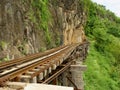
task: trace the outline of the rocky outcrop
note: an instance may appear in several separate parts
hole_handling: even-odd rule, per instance
[[[25,26],[25,18],[24,11],[22,7],[23,6],[22,1],[23,0],[0,0],[0,28],[0,53],[1,55],[4,50],[4,52],[6,51],[10,51],[8,52],[7,52],[9,56],[8,60],[9,59],[11,59],[20,57],[24,55],[23,53],[29,54],[29,53],[33,53],[35,52],[34,50],[28,53],[26,53],[24,48],[27,43],[28,46],[30,51],[34,47],[30,45],[33,44],[34,36],[35,33],[31,33],[31,32],[33,32],[30,28],[28,32],[32,34],[31,35],[28,41],[25,40],[27,39],[26,32],[27,26]],[[0,57],[1,60],[3,58],[1,57]],[[7,55],[3,56],[6,57],[6,56]],[[6,49],[5,47],[6,45]]]
[[[56,47],[60,45],[65,45],[75,43],[81,43],[85,41],[86,41],[86,39],[83,26],[84,26],[86,19],[86,18],[85,14],[83,10],[83,6],[81,2],[81,0],[44,0],[38,0],[38,2],[34,0],[0,0],[0,59],[5,60],[17,58],[34,53],[37,53],[44,50]],[[83,89],[84,88],[82,76],[82,71],[74,72],[76,68],[72,71],[71,70],[71,75],[72,79],[79,88],[79,89]],[[76,62],[73,67],[77,65],[80,70],[79,65],[82,64],[86,54],[85,47],[82,47],[78,53],[82,54],[81,55],[76,61],[75,59]],[[47,17],[42,15],[49,15],[50,12],[50,21],[46,21],[48,20]],[[45,9],[48,9],[49,12],[45,13]],[[65,79],[66,78],[65,74],[64,76],[63,74],[63,79],[65,75]],[[79,75],[80,73],[80,77],[76,77]],[[46,20],[45,21],[41,21],[44,20]],[[46,6],[44,5],[47,4]],[[44,13],[46,14],[41,14]]]
[[[17,58],[25,55],[39,52],[40,48],[44,47],[42,46],[46,47],[44,41],[45,41],[43,36],[43,32],[39,32],[34,26],[34,25],[30,20],[27,15],[29,11],[28,11],[30,4],[29,0],[25,0],[27,1],[25,3],[24,0],[0,0],[0,32],[0,55],[5,55],[1,57],[0,58],[1,59],[3,59],[9,55],[9,59]],[[5,54],[2,52],[7,52],[5,51],[9,51],[8,54]],[[6,45],[6,49],[5,47]]]
[[[51,16],[51,20],[48,24],[48,31],[46,31],[52,33],[50,34],[49,33],[46,35],[51,35],[50,36],[51,41],[49,45],[46,40],[46,36],[44,35],[47,33],[43,30],[36,27],[42,22],[39,20],[36,22],[32,21],[36,18],[39,16],[35,15],[32,15],[36,17],[33,17],[30,15],[34,12],[37,12],[37,10],[42,10],[40,9],[36,9],[39,8],[34,6],[36,5],[32,5],[32,0],[0,0],[0,46],[0,55],[3,57],[0,57],[0,59],[5,59],[3,58],[11,59],[20,57],[26,55],[39,52],[45,50],[49,48],[57,47],[57,46],[62,44],[66,45],[68,44],[82,42],[85,40],[86,40],[85,35],[83,29],[84,29],[83,26],[85,22],[85,15],[83,11],[82,5],[80,2],[80,0],[48,0],[48,8],[47,8],[49,11]],[[41,3],[45,4],[42,0]]]
[[[83,30],[83,26],[85,22],[85,13],[83,12],[83,8],[81,4],[80,5],[80,0],[57,0],[57,1],[53,3],[53,0],[50,0],[51,3],[52,1],[51,6],[51,11],[53,14],[54,22],[53,26],[56,27],[57,24],[57,29],[60,30],[58,29],[62,30],[63,40],[63,42],[65,45],[73,43],[84,42],[82,41],[86,40],[85,35]]]

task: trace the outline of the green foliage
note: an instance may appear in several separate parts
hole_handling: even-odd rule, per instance
[[[38,30],[39,28],[39,30],[42,29],[43,30],[46,38],[46,42],[48,42],[45,44],[50,45],[51,43],[51,35],[48,29],[48,25],[50,21],[51,16],[48,8],[48,0],[31,0],[31,5],[30,9],[31,9],[29,14],[29,18],[31,19],[34,24],[36,24]]]
[[[57,46],[60,45],[60,38],[58,37],[55,43],[56,43]]]
[[[0,59],[0,63],[1,62],[9,61],[10,60],[8,56],[7,56],[4,58]]]
[[[115,14],[110,11],[105,9],[105,7],[101,5],[97,5],[96,3],[93,3],[89,0],[83,0],[84,4],[85,11],[87,12],[87,20],[85,28],[85,32],[91,42],[90,48],[90,52],[86,61],[87,66],[88,64],[88,69],[85,73],[84,75],[85,85],[85,90],[120,90],[120,49],[120,20],[119,18],[115,16]]]
[[[113,64],[115,60],[115,59],[112,55],[108,55],[104,53],[102,55],[101,52],[97,51],[94,46],[95,42],[92,42],[91,40],[90,51],[89,55],[86,61],[86,63],[88,67],[87,72],[86,70],[84,78],[85,82],[85,90],[119,90],[120,86],[119,88],[118,81],[118,72],[116,72],[116,67],[113,66]]]
[[[114,35],[116,37],[120,38],[120,28],[119,28],[115,26],[111,27],[113,26],[110,26],[108,33]]]
[[[41,52],[42,52],[46,51],[46,47],[42,47],[38,50]]]
[[[1,41],[0,44],[0,48],[3,50],[7,49],[7,45],[9,44],[3,41]]]

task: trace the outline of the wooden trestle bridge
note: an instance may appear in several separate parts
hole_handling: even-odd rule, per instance
[[[43,53],[39,53],[31,55],[29,55],[25,57],[0,63],[0,87],[2,87],[9,84],[9,83],[16,82],[21,82],[38,83],[53,83],[53,81],[55,85],[55,79],[67,70],[72,65],[74,65],[76,58],[80,58],[78,57],[82,56],[84,60],[85,59],[88,46],[88,42],[84,42],[82,43],[72,44],[70,45],[62,46],[46,51]],[[72,80],[69,77],[65,77],[68,78],[75,88],[75,89],[79,89],[77,87]],[[84,52],[81,52],[82,51]]]

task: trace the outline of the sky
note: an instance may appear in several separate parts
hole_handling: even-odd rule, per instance
[[[92,0],[92,1],[97,3],[100,4],[104,5],[105,7],[116,14],[116,15],[120,17],[120,0]]]

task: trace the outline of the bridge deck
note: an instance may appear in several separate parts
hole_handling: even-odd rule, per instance
[[[68,69],[73,62],[75,62],[75,59],[81,56],[83,56],[83,61],[86,56],[85,57],[85,53],[87,49],[87,42],[82,42],[84,43],[70,44],[72,45],[60,46],[60,47],[49,50],[43,53],[39,53],[31,55],[21,58],[13,60],[6,62],[0,63],[0,86],[5,86],[7,81],[12,82],[19,82],[36,83],[50,83],[55,80],[56,76],[57,77]]]

